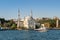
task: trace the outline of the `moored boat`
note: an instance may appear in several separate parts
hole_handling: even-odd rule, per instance
[[[34,30],[42,32],[46,32],[47,30],[47,28],[46,27],[42,27],[38,29],[34,29]]]
[[[0,31],[1,31],[10,30],[7,28],[0,27]]]

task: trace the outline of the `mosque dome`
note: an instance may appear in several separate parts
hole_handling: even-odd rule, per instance
[[[24,18],[28,20],[34,19],[30,16],[28,16],[26,17]]]

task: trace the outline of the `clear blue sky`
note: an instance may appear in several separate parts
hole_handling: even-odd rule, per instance
[[[32,9],[33,15],[33,17],[51,17],[51,18],[55,16],[59,17],[60,19],[60,0],[0,0],[0,17],[8,19],[13,19],[11,18],[16,19],[17,19],[18,15],[17,17],[18,11],[18,7],[20,9],[21,13],[21,18],[23,18],[25,16],[29,16],[30,14],[31,9]]]

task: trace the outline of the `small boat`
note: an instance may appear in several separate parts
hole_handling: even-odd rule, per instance
[[[3,31],[8,30],[8,29],[1,27],[0,26],[0,31]]]
[[[4,30],[2,29],[4,28],[0,27],[0,31]]]
[[[47,30],[47,28],[46,27],[42,27],[38,29],[34,29],[34,30],[42,32],[46,32]]]

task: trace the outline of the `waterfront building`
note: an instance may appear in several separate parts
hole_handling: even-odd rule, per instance
[[[59,18],[55,16],[54,18],[56,21],[56,26],[58,29],[59,23]]]
[[[24,23],[24,27],[27,27],[29,29],[35,29],[35,20],[32,18],[34,17],[28,16],[26,18],[25,16]]]
[[[30,15],[30,16],[25,17],[24,20],[24,27],[26,27],[28,29],[35,29],[35,21],[32,16],[32,9]]]
[[[28,28],[29,29],[35,29],[35,22],[33,18],[29,16],[27,16],[26,18],[25,16],[24,23],[24,27]]]
[[[46,28],[50,28],[50,23],[49,22],[45,22],[44,25]]]
[[[32,9],[30,15],[31,16],[24,17],[23,21],[20,17],[20,10],[18,10],[18,20],[16,21],[17,25],[17,28],[24,27],[27,29],[35,29],[36,27],[36,25],[40,25],[40,24],[35,22],[35,20],[32,15]]]

